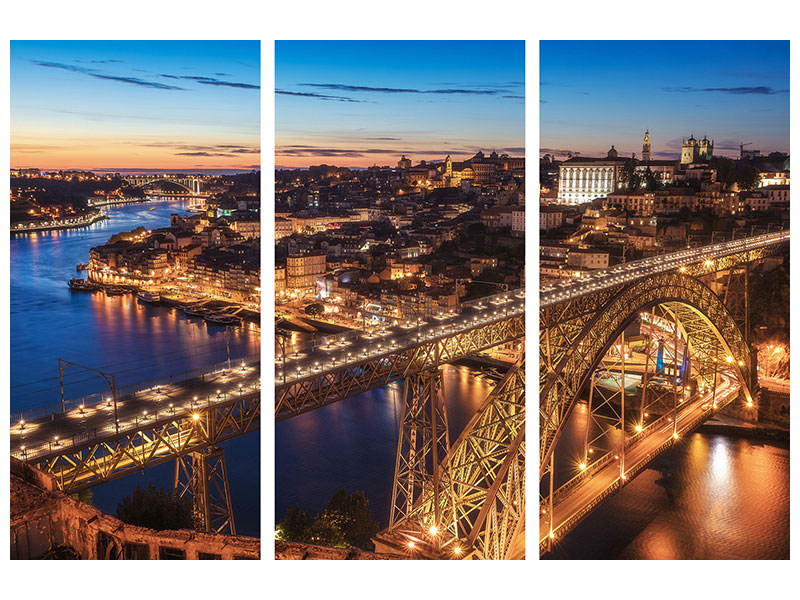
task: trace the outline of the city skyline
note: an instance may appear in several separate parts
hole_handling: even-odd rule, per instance
[[[713,139],[715,155],[739,157],[739,143],[749,150],[757,149],[763,152],[789,152],[789,43],[785,41],[543,41],[540,45],[540,153],[564,157],[568,152],[602,157],[613,144],[620,156],[641,155],[643,134],[649,129],[652,143],[652,158],[671,159],[680,157],[681,141],[691,135]]]
[[[314,42],[277,41],[276,46],[276,167],[296,168],[325,163],[339,166],[364,168],[373,165],[395,165],[403,153],[414,161],[442,159],[448,154],[457,160],[463,160],[479,151],[524,155],[524,43],[511,41],[357,41]],[[447,75],[443,76],[442,60],[447,60]]]
[[[230,171],[260,169],[260,43],[255,41],[11,41],[11,168],[33,167],[48,170],[140,171],[159,170],[202,172],[212,170]]]

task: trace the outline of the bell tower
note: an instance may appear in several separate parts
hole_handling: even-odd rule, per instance
[[[649,162],[651,157],[650,153],[651,149],[651,144],[649,130],[647,130],[644,136],[643,144],[642,149],[642,160],[645,162]]]

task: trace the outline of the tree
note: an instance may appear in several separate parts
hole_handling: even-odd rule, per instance
[[[643,178],[646,189],[650,191],[659,190],[662,186],[662,182],[657,173],[653,172],[648,165],[645,173]]]
[[[276,538],[286,540],[291,540],[298,541],[304,539],[306,532],[312,525],[312,520],[310,515],[305,511],[296,507],[290,507],[287,512],[286,516],[278,524]]]
[[[736,179],[736,164],[734,160],[724,157],[715,156],[710,159],[709,166],[716,170],[716,176],[717,180],[726,186],[730,186]]]
[[[633,191],[639,188],[641,183],[641,175],[635,171],[635,165],[633,160],[629,159],[624,162],[620,170],[620,182],[628,191]]]
[[[123,499],[117,506],[116,515],[119,519],[127,523],[157,530],[174,529],[188,529],[193,527],[191,499],[187,496],[180,498],[173,492],[166,492],[162,489],[156,489],[151,482],[145,490],[139,484],[134,491]]]
[[[378,531],[379,527],[373,518],[368,499],[362,491],[347,494],[344,487],[332,497],[324,514],[328,515],[332,520],[338,524],[344,535],[345,539],[350,545],[361,548],[372,547],[371,539]]]
[[[736,175],[736,181],[739,189],[745,191],[755,189],[758,185],[760,179],[758,170],[753,165],[747,164],[740,167]]]
[[[368,500],[363,492],[347,493],[345,489],[341,489],[334,494],[325,510],[315,516],[312,522],[308,513],[298,508],[290,508],[283,520],[276,526],[276,539],[336,547],[373,549],[372,538],[379,530],[379,526],[373,517]]]

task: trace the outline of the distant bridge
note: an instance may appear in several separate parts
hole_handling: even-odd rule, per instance
[[[202,186],[202,178],[198,176],[190,175],[160,174],[155,174],[151,175],[133,175],[125,176],[124,179],[130,184],[137,187],[143,187],[150,184],[158,182],[166,182],[177,185],[193,194],[200,194]]]

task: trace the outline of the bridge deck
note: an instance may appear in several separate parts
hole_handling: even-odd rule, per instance
[[[285,372],[283,367],[284,359],[279,349],[275,357],[276,386],[281,386],[312,376],[340,369],[347,364],[354,364],[367,359],[421,346],[438,337],[450,337],[484,324],[523,312],[525,308],[525,290],[513,290],[507,295],[501,294],[462,304],[459,309],[415,320],[408,320],[398,325],[389,325],[375,332],[351,331],[344,334],[325,336],[319,344],[313,346],[308,342],[285,356]]]
[[[66,411],[43,416],[33,420],[14,423],[10,427],[11,455],[26,461],[38,461],[69,452],[75,447],[101,439],[113,440],[126,435],[140,427],[165,419],[191,415],[195,409],[228,401],[238,396],[251,393],[260,388],[260,363],[256,361],[234,364],[231,369],[215,369],[193,378],[162,385],[158,385],[139,391],[119,396],[117,400],[117,417],[119,421],[119,431],[114,422],[114,405],[110,398],[102,401],[73,408]]]
[[[611,459],[593,470],[590,465],[588,471],[554,492],[553,519],[553,542],[563,537],[609,495],[631,480],[659,453],[673,444],[673,424],[664,416],[647,428],[625,447],[626,481],[620,479],[619,461]],[[712,391],[683,406],[679,411],[677,426],[679,437],[690,431],[715,414],[708,405],[712,398]],[[734,377],[724,375],[714,397],[719,409],[734,399],[739,391]],[[540,510],[539,527],[540,555],[547,550],[550,536],[550,516]]]
[[[694,248],[639,260],[596,271],[585,277],[575,280],[570,280],[542,287],[540,291],[540,302],[542,307],[596,292],[607,288],[629,283],[647,277],[690,265],[719,259],[732,255],[756,250],[788,242],[789,231],[781,232],[715,244],[698,248]],[[714,265],[710,264],[709,269],[714,271]]]

